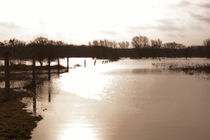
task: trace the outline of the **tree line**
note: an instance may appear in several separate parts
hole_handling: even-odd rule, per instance
[[[94,40],[89,42],[88,45],[74,45],[66,43],[62,41],[57,41],[51,40],[45,37],[38,37],[31,41],[27,43],[23,41],[16,39],[12,39],[0,42],[0,56],[2,56],[9,51],[11,57],[23,57],[27,58],[35,55],[41,61],[47,57],[88,57],[112,57],[116,56],[121,57],[186,57],[206,57],[210,55],[210,39],[203,40],[203,46],[196,46],[187,47],[181,44],[174,42],[170,42],[164,43],[159,39],[155,39],[149,40],[148,37],[139,35],[141,36],[133,36],[131,43],[127,41],[118,42],[105,39],[103,40]]]
[[[164,48],[181,49],[187,47],[184,45],[179,43],[173,42],[171,42],[163,43],[163,41],[159,39],[153,39],[149,40],[149,38],[145,36],[141,36],[134,36],[132,39],[131,43],[130,43],[127,41],[123,41],[119,42],[107,40],[108,39],[101,40],[97,40],[89,41],[87,46],[91,47],[92,46],[97,46],[113,48],[119,48],[123,49],[134,48]],[[56,41],[47,39],[49,38],[43,37],[38,37],[28,43],[25,42],[14,38],[9,40],[1,41],[0,42],[0,46],[13,47],[27,46],[34,47],[53,46],[68,46],[69,44],[62,41]],[[210,38],[204,40],[203,43],[204,46],[210,46]]]
[[[130,43],[127,41],[118,42],[114,41],[110,41],[106,39],[102,40],[93,40],[93,41],[88,43],[88,46],[100,46],[114,48],[119,48],[123,49],[132,48],[161,48],[182,49],[188,47],[180,43],[173,42],[169,42],[163,43],[163,41],[159,39],[153,39],[149,40],[149,38],[145,36],[141,36],[141,35],[139,36],[134,36],[132,39],[131,43]],[[210,46],[210,38],[203,41],[203,45],[207,47],[208,46]]]

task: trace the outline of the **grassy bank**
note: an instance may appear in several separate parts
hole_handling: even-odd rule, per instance
[[[30,93],[23,91],[12,91],[11,93],[11,97],[9,101],[4,101],[4,97],[3,95],[4,91],[2,88],[0,91],[0,140],[25,140],[32,138],[30,137],[32,131],[36,126],[38,121],[39,121],[43,118],[40,116],[33,116],[33,114],[26,111],[25,109],[26,105],[21,102],[21,99],[22,97],[31,96]]]
[[[10,80],[31,80],[32,78],[32,66],[23,64],[12,64],[14,65],[10,65]],[[48,66],[42,66],[44,67],[38,66],[36,66],[36,70],[37,80],[42,81],[46,79],[47,79],[48,70]],[[0,66],[0,82],[1,82],[5,80],[4,69],[4,65]],[[55,65],[50,67],[51,71],[51,74],[58,74],[58,65]],[[60,65],[59,68],[59,73],[63,73],[68,71],[66,67]]]
[[[23,64],[14,64],[10,65],[10,70],[13,71],[31,71],[32,70],[32,66]],[[57,66],[59,65],[54,65],[49,67],[51,68],[49,69],[53,70],[57,70],[59,68],[61,70],[65,69],[67,68],[61,65]],[[36,66],[36,70],[40,71],[41,70],[48,70],[48,66],[41,66],[43,67],[39,66]],[[0,66],[0,71],[4,71],[4,66]]]

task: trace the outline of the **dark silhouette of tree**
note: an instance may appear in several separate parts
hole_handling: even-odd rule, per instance
[[[31,42],[33,43],[37,46],[46,46],[49,42],[48,38],[44,37],[37,37],[36,39]]]
[[[134,48],[144,48],[149,46],[149,41],[147,37],[145,36],[136,36],[132,38],[132,44]]]
[[[61,41],[56,41],[53,43],[57,46],[63,46],[67,45],[65,42]]]
[[[89,40],[88,45],[88,46],[92,46],[92,44]]]
[[[186,47],[182,44],[179,44],[175,42],[170,42],[163,44],[164,49],[165,48],[174,49],[181,49]]]
[[[100,40],[99,42],[100,46],[105,46],[104,40]]]
[[[123,41],[118,43],[119,47],[119,48],[126,49],[129,47],[129,42],[127,41]]]
[[[7,40],[3,42],[5,43],[3,43],[5,47],[11,47],[10,55],[13,56],[14,56],[15,52],[17,47],[23,47],[27,44],[25,42],[14,38],[12,39],[11,39],[7,41]]]
[[[204,46],[209,47],[210,47],[210,38],[203,41]]]
[[[28,45],[35,48],[36,50],[36,55],[41,67],[43,66],[43,63],[45,56],[44,56],[41,48],[48,46],[50,44],[50,40],[49,42],[48,38],[44,37],[37,37],[37,38],[30,42]],[[51,43],[52,45],[52,42]]]
[[[90,41],[89,43],[89,47],[90,45],[95,46],[107,47],[112,48],[117,48],[118,44],[116,41],[110,41],[105,39],[103,40],[95,40],[91,43]]]
[[[92,42],[93,46],[100,46],[98,41],[96,40],[95,40]]]
[[[155,40],[151,40],[151,47],[156,48],[161,48],[162,45],[162,41],[159,39]]]
[[[104,41],[104,45],[108,47],[109,46],[109,42],[106,38]]]
[[[8,41],[9,45],[9,46],[16,47],[25,46],[27,44],[25,42],[14,38],[15,39],[11,39]]]
[[[0,47],[4,46],[4,42],[1,42],[0,40]]]
[[[13,47],[21,47],[26,45],[26,42],[13,38],[13,39],[2,41],[4,42],[0,42],[0,46]]]

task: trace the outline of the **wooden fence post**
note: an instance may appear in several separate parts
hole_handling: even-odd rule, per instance
[[[84,60],[84,67],[86,67],[86,60]]]
[[[69,57],[67,57],[67,73],[69,70]]]
[[[8,51],[5,55],[5,88],[6,94],[5,94],[7,101],[10,97],[10,79],[9,75],[10,77],[9,72],[9,55]]]
[[[36,114],[36,87],[33,87],[33,112],[35,116]]]
[[[94,67],[96,64],[96,58],[94,61]]]
[[[51,62],[50,57],[48,57],[48,80],[51,80],[51,68],[50,64]]]
[[[36,60],[34,55],[33,58],[32,62],[33,60],[32,65],[32,86],[35,87],[36,83],[36,76],[35,78],[36,74],[35,76],[36,68]]]
[[[59,76],[60,73],[60,62],[58,57],[57,62],[57,72]]]
[[[48,102],[51,102],[51,85],[48,81]]]

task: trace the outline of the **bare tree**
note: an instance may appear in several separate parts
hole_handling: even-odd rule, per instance
[[[164,49],[165,48],[176,49],[180,49],[185,48],[185,45],[176,43],[177,42],[170,42],[163,44]]]
[[[132,43],[133,47],[138,48],[143,48],[149,46],[149,41],[147,37],[145,36],[136,36],[132,38]]]
[[[99,43],[100,41],[100,46],[105,46],[104,40],[100,40]]]
[[[0,42],[0,47],[1,47],[5,45],[4,42]]]
[[[104,45],[108,47],[108,42],[110,42],[106,39],[104,39]]]
[[[68,45],[62,41],[55,41],[55,45],[57,46],[61,46]]]
[[[95,40],[92,42],[93,46],[99,46],[99,42],[96,40]]]
[[[29,46],[34,47],[35,47],[37,51],[36,54],[37,58],[38,56],[38,61],[39,61],[41,68],[43,65],[44,57],[42,53],[41,47],[44,47],[48,45],[53,43],[53,42],[48,40],[48,38],[44,37],[37,37],[37,38],[29,43]]]
[[[23,41],[13,38],[13,39],[8,40],[10,41],[5,41],[5,42],[4,46],[11,47],[12,47],[11,54],[13,57],[15,53],[15,47],[24,47],[26,43]]]
[[[88,45],[88,46],[92,46],[92,44],[89,40]]]
[[[32,43],[36,45],[38,47],[42,46],[46,46],[49,42],[48,38],[44,37],[37,37],[36,39],[31,42]]]
[[[203,41],[204,46],[209,47],[210,47],[210,38]]]
[[[125,41],[120,42],[118,43],[119,47],[124,49],[129,47],[129,42],[127,41],[123,42]]]
[[[117,48],[117,42],[116,41],[112,41],[112,48]]]
[[[162,41],[159,39],[155,40],[151,40],[151,47],[156,48],[160,48],[162,45]]]
[[[5,46],[14,47],[24,46],[27,44],[25,42],[14,38],[7,41],[6,39],[4,42],[0,43]]]

